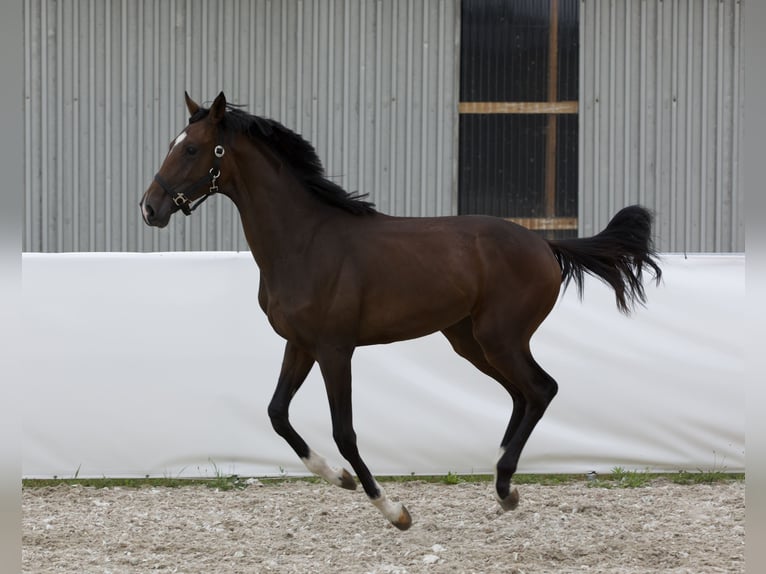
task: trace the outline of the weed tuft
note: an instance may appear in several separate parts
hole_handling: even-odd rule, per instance
[[[444,484],[453,485],[459,484],[464,480],[457,474],[455,474],[450,471],[448,471],[447,475],[444,476],[443,479]]]
[[[647,468],[645,471],[627,470],[620,466],[614,466],[610,474],[603,477],[599,476],[595,480],[589,481],[588,485],[593,487],[610,488],[636,488],[645,487],[655,476],[649,473]]]

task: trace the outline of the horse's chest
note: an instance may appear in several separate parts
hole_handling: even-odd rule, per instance
[[[287,340],[296,341],[305,338],[306,331],[311,329],[306,323],[305,313],[300,312],[294,303],[290,301],[286,301],[282,298],[267,295],[261,298],[262,306],[271,325],[275,332]]]
[[[294,334],[293,331],[292,324],[284,310],[277,302],[270,302],[266,309],[265,309],[267,317],[272,327],[278,334],[286,339],[292,339]]]
[[[339,334],[348,334],[350,326],[354,323],[352,314],[345,311],[348,305],[339,310],[337,305],[332,304],[334,297],[315,282],[297,283],[292,281],[289,282],[263,282],[259,296],[260,303],[273,329],[281,336],[290,341],[312,346],[319,338]],[[342,297],[344,303],[349,301],[350,297]]]

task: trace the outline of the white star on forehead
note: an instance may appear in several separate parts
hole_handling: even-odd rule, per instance
[[[184,129],[177,137],[174,141],[173,147],[174,147],[180,144],[187,136],[187,133]]]

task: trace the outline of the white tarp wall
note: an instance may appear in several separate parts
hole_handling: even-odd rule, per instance
[[[111,477],[305,474],[305,470],[287,444],[272,431],[266,412],[280,367],[283,342],[272,330],[257,304],[258,270],[248,253],[207,253],[137,254],[23,254],[24,353],[23,470],[24,477]],[[582,303],[570,288],[531,341],[538,362],[559,382],[559,393],[532,436],[521,458],[519,472],[607,472],[617,465],[636,470],[744,470],[745,383],[742,353],[746,264],[742,255],[667,255],[663,257],[664,284],[647,286],[649,305],[627,318],[617,312],[612,292],[594,279],[588,283]],[[438,334],[419,340],[357,350],[353,364],[355,424],[363,457],[375,474],[489,473],[513,405],[506,391],[454,354],[445,339]],[[293,402],[291,420],[310,445],[335,463],[342,462],[333,443],[327,403],[317,367]]]

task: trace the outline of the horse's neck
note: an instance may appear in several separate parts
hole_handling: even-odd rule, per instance
[[[299,181],[284,168],[276,168],[271,160],[260,159],[260,161],[245,162],[237,182],[237,197],[232,197],[239,211],[246,239],[262,273],[270,274],[276,270],[280,262],[293,258],[297,254],[303,252],[315,237],[317,228],[326,222],[337,210],[329,209],[310,196]]]

